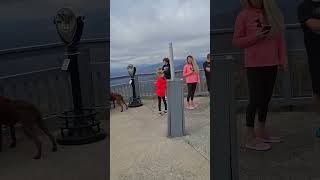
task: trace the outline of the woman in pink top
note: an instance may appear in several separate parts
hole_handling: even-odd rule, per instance
[[[199,69],[199,68],[196,62],[192,56],[190,55],[188,56],[187,57],[186,64],[183,69],[183,75],[186,79],[187,87],[188,87],[187,106],[188,109],[194,109],[195,107],[193,102],[195,90],[196,90],[197,84],[198,83],[200,82]]]
[[[265,124],[268,110],[268,106],[272,96],[277,74],[278,68],[285,70],[287,66],[286,57],[286,52],[284,36],[284,24],[282,14],[273,0],[243,0],[244,8],[237,17],[234,29],[233,44],[236,46],[245,50],[245,65],[247,72],[247,77],[249,93],[249,102],[246,114],[247,138],[246,147],[255,150],[267,150],[271,149],[270,143],[280,142],[280,138],[270,136],[265,129]],[[256,112],[258,112],[258,119],[257,130],[254,132],[254,125]]]

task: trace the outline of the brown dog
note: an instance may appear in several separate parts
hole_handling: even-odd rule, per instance
[[[123,112],[123,108],[122,103],[126,106],[126,109],[128,109],[128,107],[124,100],[122,95],[117,93],[110,92],[110,101],[114,102],[113,103],[114,109],[115,107],[115,102],[117,102],[117,103],[121,108],[121,112]]]
[[[12,148],[16,146],[16,141],[15,130],[14,126],[18,123],[21,123],[23,129],[25,134],[34,142],[37,148],[37,152],[33,159],[40,159],[42,150],[41,147],[41,142],[38,137],[36,132],[36,128],[41,129],[50,139],[52,143],[52,150],[53,152],[57,151],[57,145],[53,136],[48,129],[44,124],[41,113],[39,111],[34,105],[25,101],[17,100],[11,100],[4,97],[0,97],[0,152],[2,149],[2,125],[4,125],[11,128],[10,129],[12,142],[10,146]]]

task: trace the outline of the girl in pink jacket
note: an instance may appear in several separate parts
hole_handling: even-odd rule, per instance
[[[187,106],[188,109],[194,109],[195,107],[193,102],[195,90],[196,90],[197,84],[198,83],[200,82],[199,69],[199,68],[196,62],[192,56],[190,54],[187,58],[186,63],[183,69],[183,76],[185,77],[188,89],[187,102],[188,103]]]
[[[286,67],[286,52],[284,36],[284,26],[283,17],[279,9],[273,0],[243,0],[245,8],[241,11],[236,20],[234,29],[233,42],[234,45],[245,50],[245,65],[247,72],[247,77],[249,93],[249,102],[246,114],[247,138],[247,142],[245,146],[250,149],[257,150],[267,150],[271,149],[270,143],[280,142],[280,138],[270,136],[265,129],[265,125],[268,109],[268,105],[271,99],[277,75],[278,68],[285,69]],[[256,112],[258,112],[258,118],[257,131],[254,131],[254,125]]]

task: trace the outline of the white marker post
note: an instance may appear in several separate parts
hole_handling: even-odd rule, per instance
[[[173,56],[173,47],[171,42],[169,45],[170,63],[170,65],[171,79],[167,81],[168,83],[167,89],[168,105],[168,137],[180,137],[185,135],[184,110],[184,99],[183,84],[184,86],[183,80],[179,79],[176,80],[175,77],[174,65]]]

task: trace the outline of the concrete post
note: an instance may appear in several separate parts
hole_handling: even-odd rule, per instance
[[[239,148],[237,140],[237,125],[235,116],[234,79],[234,60],[230,55],[225,57],[215,57],[213,61],[212,82],[213,89],[215,97],[211,97],[211,112],[214,112],[210,116],[210,121],[211,131],[212,135],[210,141],[212,152],[210,159],[211,179],[224,180],[239,180],[238,169],[238,154]]]
[[[170,80],[169,79],[167,88],[168,106],[168,137],[180,137],[185,135],[184,111],[184,103],[183,84],[184,84],[183,80],[182,80],[176,79],[178,80]]]
[[[168,110],[168,137],[177,137],[184,136],[185,134],[184,112],[184,96],[183,87],[184,83],[183,80],[179,79],[175,79],[174,67],[173,54],[173,47],[171,42],[169,45],[170,60],[171,68],[170,66],[171,74],[171,79],[167,81],[167,88]]]

